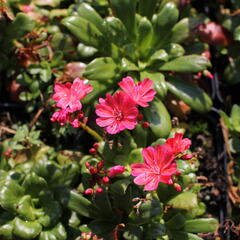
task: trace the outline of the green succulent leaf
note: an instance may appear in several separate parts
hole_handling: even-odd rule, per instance
[[[34,27],[35,24],[33,20],[25,14],[23,13],[18,13],[16,16],[16,17],[12,23],[7,27],[6,32],[6,37],[9,38],[14,39],[18,39],[22,37],[28,33],[31,32]]]
[[[94,56],[97,52],[98,50],[96,48],[89,46],[84,45],[83,43],[79,43],[77,47],[77,51],[80,56],[84,58],[88,58]]]
[[[143,128],[140,124],[138,124],[133,131],[133,136],[134,140],[136,143],[138,147],[146,147],[147,141],[147,137],[148,133],[147,129]]]
[[[184,209],[187,210],[192,209],[198,206],[197,196],[196,193],[190,192],[182,192],[174,197],[170,200],[168,201],[168,205],[170,205],[174,208],[180,209]]]
[[[151,23],[147,18],[143,17],[142,19],[141,17],[138,27],[138,41],[137,39],[138,50],[141,57],[146,57],[151,47],[151,44],[153,36],[153,28]]]
[[[231,115],[230,115],[232,123],[232,125],[235,131],[240,132],[240,107],[238,105],[234,104],[231,110]]]
[[[73,211],[74,211],[80,215],[87,217],[94,218],[97,216],[97,210],[95,206],[86,198],[72,190],[72,191],[63,186],[59,186],[55,188],[56,195],[62,204],[62,205]]]
[[[169,31],[175,24],[177,21],[179,16],[179,12],[177,7],[175,3],[173,2],[169,2],[165,4],[157,15],[157,16],[153,18],[154,24],[154,31],[153,44],[159,47],[162,45],[164,38]]]
[[[174,26],[171,30],[166,36],[164,39],[165,42],[179,43],[183,43],[184,41],[190,37],[190,29],[189,20],[188,18],[184,18],[177,23]]]
[[[169,57],[169,60],[183,56],[185,52],[184,48],[180,45],[176,43],[169,43],[171,44],[167,44],[164,48],[166,51]]]
[[[159,67],[159,70],[163,71],[167,71],[186,72],[200,72],[211,66],[209,60],[206,58],[202,56],[196,55],[185,55],[187,56],[182,56],[175,59],[171,61],[165,63]]]
[[[100,58],[97,58],[88,64],[83,75],[87,78],[91,80],[105,81],[113,78],[118,76],[120,73],[120,68],[111,57],[104,57]]]
[[[146,228],[144,230],[144,239],[149,240],[156,239],[165,235],[166,235],[166,229],[164,225],[165,224],[155,223],[151,223],[149,224],[148,224]]]
[[[148,222],[153,218],[160,214],[162,211],[162,209],[158,200],[152,199],[154,200],[149,200],[142,203],[139,208],[138,210],[139,214],[135,214],[135,219],[134,217],[133,223],[138,224],[143,224]]]
[[[70,32],[75,36],[83,43],[89,46],[91,46],[97,48],[101,48],[101,43],[103,43],[104,36],[102,34],[94,24],[87,20],[81,17],[77,16],[72,16],[65,18],[62,20],[62,24],[66,27],[67,27]]]
[[[172,78],[167,84],[169,91],[183,101],[188,105],[194,110],[201,113],[205,113],[211,110],[212,105],[212,101],[210,97],[203,90],[197,86],[195,86],[184,81],[180,79],[174,78]]]
[[[110,5],[113,11],[114,16],[118,17],[123,23],[128,31],[129,32],[129,36],[133,36],[134,31],[135,27],[135,12],[136,8],[137,0],[110,0]]]
[[[139,0],[139,12],[142,16],[146,16],[149,20],[151,20],[157,6],[157,4],[158,0],[149,0],[147,1],[143,0]]]
[[[127,30],[126,28],[120,19],[112,16],[105,18],[104,23],[103,23],[106,29],[106,37],[112,42],[118,46],[121,47],[125,44],[127,44],[129,43]]]
[[[142,239],[143,231],[143,227],[132,224],[127,224],[125,228],[123,229],[125,230],[123,234],[124,239],[129,240],[137,240]]]
[[[174,230],[178,230],[182,229],[185,223],[185,219],[183,215],[180,213],[178,213],[175,215],[166,222],[165,224],[168,229]]]
[[[230,62],[226,68],[225,67],[224,76],[224,81],[225,79],[227,83],[232,85],[236,84],[240,82],[240,59],[238,58],[235,60]]]
[[[16,217],[14,220],[13,230],[13,234],[18,237],[22,239],[29,239],[29,240],[33,239],[41,233],[42,228],[41,224],[38,223],[38,221],[24,221]]]
[[[64,227],[61,223],[59,223],[51,229],[45,230],[47,231],[42,231],[39,237],[39,240],[67,240],[67,235],[66,231]]]
[[[171,130],[171,119],[169,114],[163,103],[158,99],[155,96],[155,98],[150,104],[150,106],[144,109],[144,115],[147,120],[150,124],[150,128],[155,138],[166,137],[168,136]]]
[[[185,231],[193,233],[204,233],[213,232],[218,228],[219,224],[217,220],[218,219],[210,218],[201,218],[203,219],[198,219],[188,220],[185,222],[184,229]]]
[[[12,224],[6,224],[2,226],[0,226],[0,237],[4,237],[1,239],[7,240],[11,240],[13,239],[13,235],[12,234],[13,228]]]
[[[37,176],[38,175],[34,172],[31,172],[31,173],[27,175],[23,182],[22,186],[25,190],[25,194],[29,194],[33,197],[37,197],[41,190],[42,190],[47,187],[47,183],[45,179],[41,177]]]
[[[15,212],[18,206],[19,201],[20,201],[24,194],[24,189],[19,185],[17,181],[12,178],[15,175],[13,174],[12,174],[1,184],[0,189],[0,204],[2,208]]]
[[[96,26],[101,33],[104,34],[105,34],[106,30],[104,27],[103,23],[104,21],[103,19],[89,4],[85,3],[81,3],[77,10],[78,16],[79,16],[87,20]]]
[[[131,182],[130,179],[122,179],[115,182],[111,185],[111,195],[113,198],[114,202],[114,206],[118,209],[122,211],[127,214],[131,211],[133,205],[132,198],[133,198],[132,191],[132,187],[130,186]]]
[[[170,234],[171,237],[169,238],[172,240],[203,240],[203,239],[194,234],[189,233],[181,231],[171,231]]]

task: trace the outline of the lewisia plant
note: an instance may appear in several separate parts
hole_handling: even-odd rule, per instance
[[[169,138],[164,145],[156,145],[156,147],[148,147],[143,149],[142,152],[144,160],[144,163],[137,163],[131,164],[132,175],[135,176],[134,183],[138,185],[145,185],[144,190],[148,191],[157,190],[159,182],[161,182],[172,185],[172,183],[177,191],[181,191],[181,187],[178,183],[174,183],[173,176],[180,174],[177,170],[177,165],[175,161],[176,159],[176,154],[183,153],[190,148],[191,143],[190,139],[186,138],[182,139],[183,135],[182,133],[175,133],[175,135],[173,138]]]
[[[153,100],[156,93],[157,92],[152,89],[153,83],[150,79],[145,79],[141,82],[135,83],[131,77],[127,77],[122,80],[119,84],[123,91],[118,92],[113,95],[107,94],[105,99],[101,98],[99,99],[99,103],[96,107],[96,113],[99,118],[97,118],[96,122],[100,127],[104,127],[107,133],[111,134],[115,134],[120,132],[126,129],[130,130],[134,129],[137,123],[137,119],[138,113],[137,105],[143,107],[147,107],[149,102]]]

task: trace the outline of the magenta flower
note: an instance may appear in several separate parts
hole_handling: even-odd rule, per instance
[[[52,98],[57,102],[57,107],[59,107],[63,109],[69,108],[69,111],[73,112],[79,110],[81,110],[82,106],[80,100],[93,90],[92,86],[88,84],[84,84],[84,81],[78,78],[76,78],[71,85],[69,82],[65,84],[57,83],[55,84],[54,89],[55,93]]]
[[[142,152],[144,159],[144,163],[137,163],[131,164],[132,171],[132,175],[135,176],[134,183],[138,185],[145,185],[144,190],[149,190],[149,191],[157,189],[159,182],[162,182],[168,184],[173,184],[172,175],[177,173],[177,163],[173,162],[175,157],[173,153],[169,147],[165,145],[161,146],[162,145],[157,145],[155,149],[153,147],[149,147],[142,150]]]
[[[128,96],[134,100],[136,104],[140,105],[142,107],[146,107],[150,105],[146,102],[151,102],[153,99],[156,93],[156,91],[152,89],[153,83],[150,79],[147,79],[147,78],[142,81],[135,84],[132,78],[130,77],[125,77],[120,83],[119,81],[119,85]]]
[[[107,132],[110,134],[115,134],[126,129],[130,130],[134,129],[137,123],[136,119],[138,114],[138,110],[134,101],[125,94],[126,93],[121,92],[117,92],[114,96],[109,95],[111,94],[106,94],[106,99],[100,98],[99,101],[101,103],[96,106],[96,114],[100,117],[96,119],[96,123],[101,127],[105,127]]]
[[[191,144],[191,140],[187,138],[184,138],[183,140],[183,134],[181,133],[176,132],[173,138],[170,138],[166,140],[166,145],[168,145],[172,150],[175,155],[176,155],[185,151],[188,150]]]
[[[114,176],[122,174],[125,170],[125,167],[120,165],[117,165],[113,167],[108,170],[109,177],[114,177]]]

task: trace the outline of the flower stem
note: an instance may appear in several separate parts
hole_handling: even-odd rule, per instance
[[[84,130],[99,142],[103,141],[103,138],[94,130],[85,124],[81,122],[80,125],[80,127]]]

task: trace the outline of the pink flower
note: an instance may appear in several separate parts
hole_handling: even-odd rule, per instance
[[[93,90],[92,86],[88,84],[84,84],[84,81],[78,78],[76,78],[73,82],[73,84],[69,83],[69,82],[65,84],[57,83],[55,84],[54,89],[55,93],[52,98],[57,102],[57,107],[59,107],[63,109],[69,108],[71,112],[78,111],[76,110],[81,110],[82,106],[80,102],[80,100]]]
[[[153,147],[149,147],[142,150],[142,152],[144,159],[144,163],[137,163],[131,164],[132,171],[132,175],[135,176],[134,183],[138,185],[145,185],[144,190],[149,190],[149,191],[157,189],[159,182],[162,182],[168,184],[173,184],[172,175],[177,172],[177,163],[173,162],[175,157],[173,153],[169,147],[165,145],[161,146],[162,145],[157,145],[155,149]]]
[[[176,153],[176,155],[185,151],[189,148],[191,144],[191,140],[187,138],[184,138],[183,140],[183,134],[181,133],[176,132],[174,138],[170,138],[166,140],[166,145],[168,145],[172,150],[175,155]]]
[[[100,105],[99,103],[96,107],[96,114],[100,117],[96,119],[97,124],[101,127],[106,127],[106,131],[110,134],[115,134],[126,129],[130,130],[134,129],[136,124],[137,124],[137,120],[136,120],[138,113],[135,102],[124,93],[122,92],[118,92],[113,96],[109,95],[111,94],[106,94],[106,99],[99,98]]]
[[[153,99],[156,93],[157,92],[152,89],[153,83],[150,79],[145,79],[141,82],[137,82],[139,83],[135,84],[132,78],[130,77],[125,77],[120,83],[119,81],[119,85],[128,96],[133,99],[136,103],[137,104],[143,107],[146,107],[150,105],[146,102],[151,102]]]
[[[113,167],[108,170],[108,173],[110,177],[113,177],[117,175],[121,174],[125,171],[125,167],[120,165],[117,165]]]

